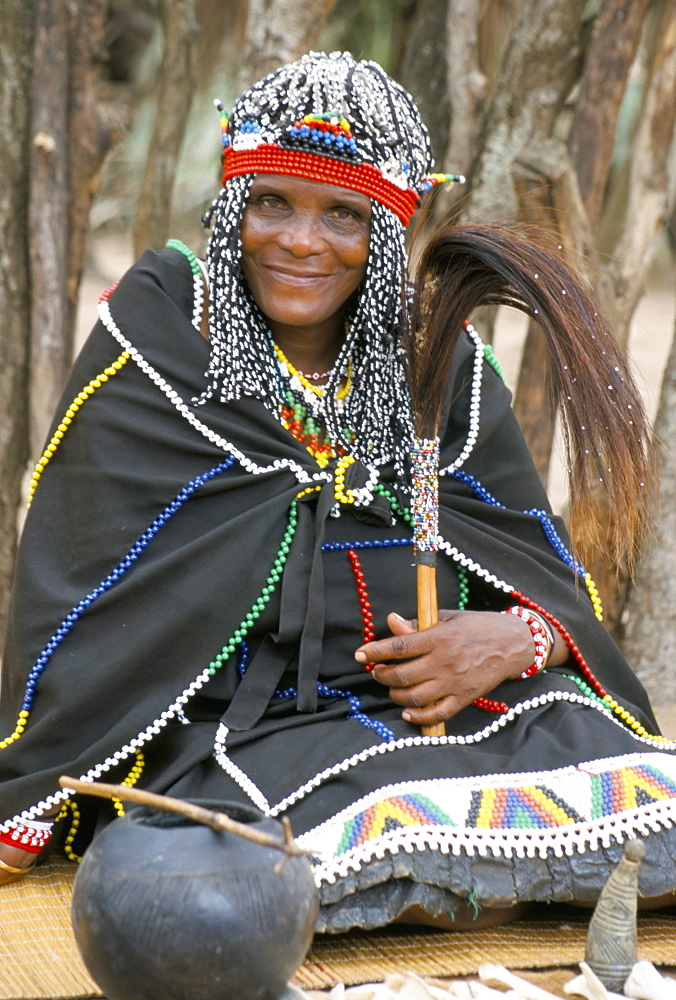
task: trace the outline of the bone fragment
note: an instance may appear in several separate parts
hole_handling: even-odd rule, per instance
[[[659,972],[650,962],[643,960],[634,964],[632,970],[623,987],[624,995],[635,1000],[676,1000],[676,980],[670,977],[664,977]]]
[[[482,981],[488,983],[496,983],[513,991],[525,1000],[558,1000],[553,994],[544,990],[515,975],[501,965],[489,963],[483,963],[478,970],[479,977]]]

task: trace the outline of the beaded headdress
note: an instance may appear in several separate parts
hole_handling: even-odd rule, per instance
[[[366,275],[349,321],[349,331],[326,389],[325,423],[332,439],[349,444],[352,455],[376,466],[395,459],[400,469],[412,434],[410,402],[399,341],[405,298],[406,253],[402,234],[423,192],[444,177],[430,174],[432,159],[430,138],[411,97],[373,61],[356,62],[349,53],[311,53],[261,79],[239,98],[229,116],[222,109],[223,188],[205,218],[211,229],[207,255],[211,286],[211,352],[208,393],[227,401],[250,395],[260,398],[273,413],[278,409],[280,372],[264,320],[248,291],[240,269],[241,250],[240,229],[252,177],[256,173],[284,173],[357,190],[372,198],[371,240]],[[345,371],[348,355],[352,357],[353,387],[339,414],[332,403],[341,371]],[[355,442],[345,441],[344,426],[360,429]]]

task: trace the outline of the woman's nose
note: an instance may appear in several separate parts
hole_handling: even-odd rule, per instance
[[[322,252],[323,242],[319,230],[319,222],[311,212],[298,211],[293,213],[292,217],[286,220],[284,225],[281,229],[277,239],[279,245],[296,256],[303,257]]]

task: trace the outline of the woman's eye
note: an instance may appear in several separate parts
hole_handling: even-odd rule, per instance
[[[277,211],[283,209],[285,206],[283,199],[273,195],[263,195],[258,200],[258,206],[263,209],[273,211]]]
[[[343,206],[336,206],[329,211],[330,217],[339,222],[344,223],[348,223],[358,225],[366,222],[362,215],[353,209]]]

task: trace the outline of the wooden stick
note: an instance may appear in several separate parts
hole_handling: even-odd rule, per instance
[[[417,574],[418,629],[423,630],[438,623],[438,608],[436,582],[436,567],[432,565],[417,564]],[[445,736],[445,724],[441,722],[430,726],[422,726],[422,734],[428,736]]]
[[[62,775],[59,779],[61,787],[71,789],[80,794],[86,794],[109,799],[115,798],[161,809],[180,814],[194,821],[208,826],[217,831],[227,831],[264,846],[275,848],[290,856],[303,856],[312,853],[301,848],[293,841],[289,822],[283,823],[284,831],[283,839],[251,829],[248,825],[239,822],[220,812],[216,812],[183,800],[127,786],[85,781]]]

